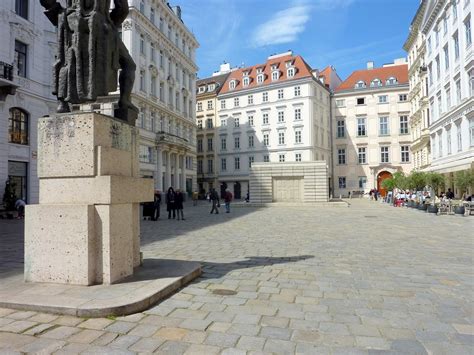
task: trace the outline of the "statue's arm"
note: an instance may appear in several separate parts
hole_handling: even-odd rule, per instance
[[[110,16],[115,26],[119,27],[121,25],[128,15],[129,11],[129,7],[128,2],[127,0],[114,0],[114,4],[115,8],[111,11]]]
[[[64,10],[60,4],[54,0],[40,0],[40,4],[46,9],[45,14],[53,25],[56,26],[58,25],[58,15]]]

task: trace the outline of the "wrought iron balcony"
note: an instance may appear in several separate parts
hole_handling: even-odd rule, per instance
[[[14,68],[13,65],[0,61],[0,102],[5,101],[7,95],[14,95],[18,85],[13,82],[13,72]]]

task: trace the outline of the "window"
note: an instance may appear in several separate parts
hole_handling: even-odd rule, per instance
[[[248,122],[249,126],[254,126],[254,117],[253,115],[249,115],[248,118]]]
[[[279,145],[284,145],[285,143],[285,133],[283,132],[278,132],[278,139]]]
[[[236,81],[234,80],[233,80],[229,82],[229,89],[231,90],[235,89],[236,85]]]
[[[400,134],[407,134],[409,133],[408,126],[408,116],[404,115],[399,117],[400,121]]]
[[[202,102],[198,102],[197,105],[197,111],[202,111]]]
[[[151,79],[151,95],[155,97],[157,96],[157,80],[156,76],[152,76]]]
[[[240,170],[240,157],[235,157],[234,160],[234,169],[236,170]]]
[[[459,45],[459,41],[458,32],[457,32],[453,35],[454,47],[454,52],[455,60],[458,61],[459,59],[460,54]]]
[[[284,111],[278,111],[278,123],[283,123],[285,121],[284,118]]]
[[[378,100],[379,98],[378,102],[381,103],[387,103],[388,101],[388,96],[386,95],[380,95],[382,96],[378,96]]]
[[[447,45],[446,45],[443,50],[444,50],[445,69],[446,70],[450,69],[449,68],[449,49]]]
[[[388,117],[379,117],[379,135],[388,135],[389,133],[389,128]]]
[[[213,102],[214,101],[210,100],[208,101],[207,102],[207,109],[209,110],[213,109]]]
[[[223,127],[227,126],[227,119],[225,118],[221,118],[221,126]]]
[[[466,47],[469,47],[472,43],[471,24],[471,20],[470,16],[464,21],[465,35],[466,43]]]
[[[224,171],[222,172],[226,171],[227,167],[227,166],[226,162],[227,164],[226,158],[221,158],[221,171]]]
[[[451,3],[452,7],[453,20],[454,22],[457,18],[457,0],[453,0]]]
[[[345,136],[345,121],[343,120],[338,120],[337,123],[337,138],[344,138]]]
[[[295,109],[294,114],[295,112],[295,120],[301,120],[301,109],[297,108],[299,109]]]
[[[361,164],[366,164],[367,162],[367,157],[366,152],[367,148],[365,147],[358,147],[358,163]]]
[[[145,91],[145,72],[144,70],[140,70],[140,89],[141,91]]]
[[[215,90],[215,84],[209,84],[208,87],[208,91],[211,92]]]
[[[294,89],[294,96],[297,97],[301,95],[301,91],[300,86],[295,86]]]
[[[447,144],[447,153],[448,155],[452,154],[452,146],[451,133],[451,129],[447,129],[449,130],[446,130]]]
[[[9,127],[9,143],[13,143],[17,144],[28,145],[29,143],[29,132],[28,134],[29,126],[29,119],[28,114],[24,111],[18,108],[10,108]]]
[[[263,113],[263,124],[267,124],[269,123],[268,120],[268,113]]]
[[[400,94],[399,97],[399,101],[402,102],[406,102],[407,100],[407,94]]]
[[[446,108],[448,111],[451,107],[451,98],[450,89],[449,87],[447,88],[446,89],[445,95],[446,99]]]
[[[263,142],[264,146],[269,146],[269,136],[268,134],[264,134],[263,137]]]
[[[444,17],[443,20],[443,34],[445,37],[446,33],[447,35],[448,29],[447,17]]]
[[[154,8],[151,8],[150,11],[150,20],[154,25],[155,23],[155,12]]]
[[[234,148],[236,149],[240,149],[240,137],[234,137]]]
[[[401,162],[404,163],[408,163],[410,162],[410,158],[409,154],[410,148],[409,146],[401,146]]]
[[[203,172],[203,162],[202,160],[198,160],[197,163],[197,173],[202,174]]]
[[[470,145],[471,147],[474,146],[474,120],[471,119],[469,122],[470,138]]]
[[[378,87],[382,86],[382,84],[381,80],[377,78],[377,79],[372,80],[372,82],[370,84],[371,87]]]
[[[202,129],[203,128],[202,121],[203,120],[198,120],[197,123],[198,129]]]
[[[461,101],[461,84],[460,79],[458,79],[455,84],[456,88],[456,104],[459,104]]]
[[[225,109],[226,107],[226,101],[224,100],[222,100],[220,101],[221,105],[221,109]]]
[[[285,162],[285,155],[283,154],[279,154],[279,162]]]
[[[295,131],[295,143],[302,143],[302,132],[300,131]]]
[[[239,98],[234,98],[234,107],[239,107]]]
[[[365,82],[363,81],[359,81],[355,84],[355,88],[357,89],[361,88],[365,88],[366,86]]]
[[[257,75],[257,84],[262,84],[264,81],[264,74],[261,74]]]
[[[361,117],[357,118],[357,136],[365,136],[367,135],[366,122],[366,118],[364,117]]]
[[[428,66],[428,78],[429,86],[432,86],[433,84],[433,71],[432,64],[431,62]]]
[[[431,41],[431,37],[429,37],[427,41],[427,46],[428,54],[431,54],[432,50]]]
[[[461,125],[456,125],[457,129],[457,148],[458,152],[462,151],[462,140]]]
[[[26,78],[27,76],[27,45],[19,41],[15,40],[15,59],[17,70],[17,74],[18,76]]]
[[[397,79],[395,77],[391,77],[386,80],[386,85],[396,85],[397,83]]]
[[[295,74],[295,69],[293,68],[289,68],[287,71],[287,76],[290,78],[294,76]]]
[[[344,148],[338,148],[338,165],[345,165],[346,163],[346,149]]]
[[[295,153],[295,160],[296,162],[300,162],[302,161],[302,157],[301,153]]]
[[[213,151],[213,138],[208,138],[207,141],[207,150],[209,151]]]
[[[264,155],[263,158],[264,162],[269,162],[270,160],[269,155]]]
[[[278,99],[283,99],[284,97],[284,91],[283,89],[279,89],[278,92]]]
[[[381,161],[381,163],[389,163],[389,147],[385,146],[381,146],[383,147],[380,147]]]
[[[254,137],[255,136],[252,135],[248,136],[248,146],[249,148],[253,148],[254,146]]]
[[[253,103],[253,95],[248,95],[248,105],[252,105]]]
[[[336,107],[344,107],[345,105],[345,100],[343,99],[338,99],[334,102],[336,103]]]
[[[264,102],[268,102],[268,92],[264,92],[263,94],[262,92],[262,101]]]
[[[26,19],[28,19],[28,1],[30,0],[16,0],[15,3],[15,10],[16,14]]]
[[[367,180],[367,179],[364,175],[363,177],[359,177],[359,185],[358,183],[359,189],[364,189],[366,188]]]
[[[140,54],[145,55],[145,40],[144,35],[140,35]]]
[[[221,138],[221,150],[224,151],[226,150],[226,138]]]
[[[254,161],[254,157],[253,156],[249,156],[248,159],[248,166],[250,169]]]
[[[145,14],[145,8],[144,1],[142,1],[144,0],[140,1],[139,9],[142,14]]]
[[[140,145],[139,150],[139,161],[145,163],[153,163],[153,154],[152,147]]]
[[[155,46],[152,42],[150,45],[150,53],[151,61],[154,62],[155,62]]]
[[[240,121],[239,117],[234,117],[234,127],[236,127],[236,128],[240,126]]]
[[[279,72],[277,71],[273,71],[272,74],[272,80],[275,81],[279,79]]]
[[[213,161],[212,159],[208,159],[207,163],[208,163],[207,173],[212,174],[213,172]]]
[[[435,59],[436,65],[436,78],[439,79],[440,77],[440,59],[438,55]]]
[[[203,152],[203,143],[202,139],[198,139],[197,142],[197,151],[199,152]]]
[[[346,187],[346,177],[338,177],[338,181],[339,189],[345,189]]]
[[[250,82],[250,78],[249,77],[245,77],[244,79],[243,77],[243,86],[246,87],[248,86]]]
[[[365,105],[365,98],[358,98],[356,99],[357,105]]]

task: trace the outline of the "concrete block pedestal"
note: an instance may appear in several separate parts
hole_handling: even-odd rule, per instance
[[[138,135],[137,128],[107,116],[94,113],[79,113],[40,118],[38,129],[38,172],[40,193],[38,205],[26,206],[25,235],[25,282],[49,282],[76,285],[113,284],[133,274],[134,267],[140,266],[139,203],[153,200],[153,180],[139,178],[138,147]]]

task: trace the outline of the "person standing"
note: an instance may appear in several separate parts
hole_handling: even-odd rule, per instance
[[[22,199],[17,199],[15,203],[15,208],[18,212],[17,220],[18,219],[23,219],[24,217],[24,213],[26,204],[24,200]]]
[[[229,189],[226,189],[225,192],[224,198],[226,213],[230,213],[230,204],[232,200],[233,196]]]
[[[212,208],[210,212],[211,215],[215,210],[215,214],[219,214],[218,207],[220,207],[219,197],[215,189],[211,189],[213,190],[210,193],[210,200],[212,203]]]
[[[159,219],[160,215],[161,196],[161,194],[159,190],[156,190],[154,195],[153,210],[152,219],[153,221],[157,221]]]
[[[177,213],[177,220],[180,220],[180,214],[182,220],[185,220],[183,212],[184,205],[183,207],[184,197],[184,195],[180,189],[179,188],[176,192],[175,200]]]
[[[192,194],[193,206],[197,206],[198,200],[198,192],[196,191],[195,190]]]
[[[173,188],[171,187],[170,186],[166,195],[166,199],[168,215],[168,219],[172,218],[171,217],[171,213],[173,215],[173,219],[175,219],[176,209],[176,194]]]

